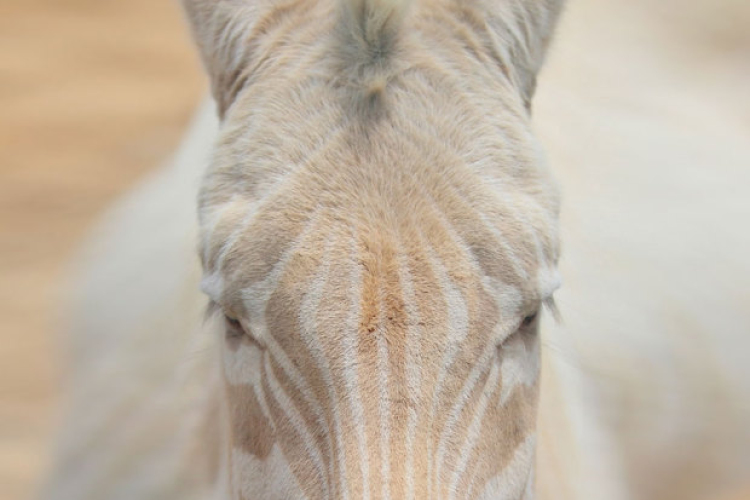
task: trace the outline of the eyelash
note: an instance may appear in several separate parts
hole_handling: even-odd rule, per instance
[[[226,331],[228,336],[235,337],[239,337],[244,335],[244,329],[240,321],[225,314],[224,315],[224,319],[226,326]]]
[[[522,321],[520,327],[520,329],[524,329],[528,328],[534,324],[537,319],[539,315],[539,311],[537,311],[532,314],[525,317]]]

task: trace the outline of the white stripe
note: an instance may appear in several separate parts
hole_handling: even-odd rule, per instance
[[[245,212],[239,224],[236,224],[235,228],[227,238],[219,250],[219,254],[216,259],[213,271],[211,272],[220,274],[223,268],[223,264],[227,254],[234,246],[237,242],[245,233],[248,227],[255,217],[263,200],[256,200],[252,202],[249,202]],[[210,262],[209,259],[204,262]],[[214,227],[211,232],[213,233]],[[211,247],[209,245],[207,249]]]
[[[438,258],[431,246],[427,245],[428,262],[437,277],[441,295],[445,298],[448,316],[448,339],[445,344],[447,348],[441,364],[441,370],[438,375],[435,387],[432,394],[431,422],[434,422],[437,406],[444,381],[451,363],[457,352],[459,342],[465,338],[468,330],[468,317],[466,305],[461,295],[452,284],[444,268],[437,262]],[[432,454],[433,442],[428,440],[428,453],[430,457],[428,464],[428,475],[432,478],[433,459]],[[432,499],[432,480],[430,480],[428,490]],[[436,481],[439,476],[435,476]]]
[[[507,240],[490,221],[486,215],[476,209],[458,187],[452,183],[452,193],[460,199],[465,205],[469,209],[473,212],[482,223],[485,228],[494,236],[497,242],[505,252],[516,274],[525,280],[528,279],[528,274]],[[435,211],[441,213],[441,218],[447,229],[455,241],[462,241],[465,245],[465,240],[458,236],[452,225],[444,215],[442,210],[431,194],[426,192],[424,189],[419,189],[431,202]],[[486,190],[492,199],[502,203],[503,199],[495,194],[492,190]],[[414,132],[424,138],[430,138],[419,130]],[[494,182],[494,187],[499,192],[506,192],[506,190],[498,188],[498,184]],[[520,219],[525,223],[525,227],[531,227],[524,219]],[[518,213],[514,210],[508,210],[515,216]],[[481,175],[481,169],[473,168],[472,171],[478,171]],[[462,161],[459,157],[455,157],[455,161]],[[507,207],[507,203],[504,203],[504,207]],[[441,148],[445,151],[448,149]],[[482,175],[483,178],[487,176]]]
[[[496,242],[502,247],[509,262],[511,264],[516,275],[520,277],[524,281],[528,279],[528,274],[507,240],[493,224],[489,220],[487,216],[482,212],[473,207],[471,203],[456,186],[453,186],[453,192],[465,205],[474,215],[482,224],[494,237]],[[455,231],[450,223],[446,221],[451,229],[450,233]],[[465,241],[462,237],[461,241]]]
[[[444,462],[448,444],[448,438],[452,435],[461,413],[468,403],[470,394],[474,389],[480,378],[488,368],[488,363],[496,354],[496,346],[490,345],[483,353],[481,358],[477,360],[465,382],[460,392],[457,396],[439,438],[436,460],[437,466],[436,477],[440,477],[441,470]]]
[[[224,348],[223,356],[224,358],[224,374],[226,382],[234,386],[247,385],[249,390],[253,390],[260,406],[262,413],[272,427],[275,426],[271,417],[261,379],[261,371],[258,369],[262,364],[263,351],[258,346],[242,342],[234,353]]]
[[[269,357],[265,357],[265,361],[264,366],[271,393],[274,398],[291,423],[296,433],[301,437],[309,459],[314,463],[318,477],[324,487],[327,498],[330,493],[330,486],[324,461],[319,449],[317,447],[313,436],[307,427],[302,417],[296,409],[293,402],[286,393],[274,376]]]
[[[243,303],[247,309],[248,325],[252,333],[262,345],[268,336],[268,329],[265,319],[266,306],[271,295],[276,291],[279,281],[291,260],[301,245],[312,232],[320,218],[320,213],[316,210],[311,216],[307,223],[300,233],[283,253],[280,259],[264,279],[249,286],[242,291]]]
[[[312,409],[315,415],[316,421],[319,427],[325,434],[326,439],[330,442],[330,430],[325,418],[324,413],[311,388],[306,378],[300,372],[275,339],[269,337],[267,344],[268,348],[265,352],[268,356],[273,357],[274,361],[279,364],[285,374],[292,382],[294,386],[302,395],[304,400]]]
[[[327,390],[334,422],[333,434],[335,442],[342,494],[343,499],[349,499],[348,482],[346,472],[345,450],[342,442],[341,419],[336,396],[336,388],[333,381],[329,364],[319,340],[316,320],[324,289],[330,274],[330,258],[326,258],[314,279],[310,290],[303,298],[300,310],[300,318],[303,329],[301,336],[313,359],[320,370]],[[324,256],[329,257],[332,245],[332,241],[328,240]],[[334,489],[338,486],[334,481]]]
[[[446,306],[448,310],[449,320],[448,328],[450,333],[461,322],[454,304],[459,301],[464,305],[464,316],[467,316],[466,308],[462,297],[454,290],[452,294],[448,289],[452,286],[446,272],[437,265],[438,258],[430,243],[424,245],[427,250],[428,264],[437,278],[441,296],[445,299]],[[474,272],[482,272],[473,255],[462,240],[455,232],[431,195],[419,186],[419,191],[431,204],[434,214],[448,235],[461,250]],[[450,345],[442,364],[443,369],[438,375],[438,379],[432,395],[432,407],[430,421],[434,422],[438,395],[443,383],[448,367],[447,361],[455,357],[455,352],[451,353]],[[433,440],[428,440],[428,485],[428,497],[433,498]],[[452,304],[450,297],[458,294],[459,299]],[[462,321],[468,325],[468,317]],[[452,351],[458,347],[454,345]],[[464,331],[462,338],[466,336]]]
[[[299,371],[280,345],[268,332],[265,313],[267,304],[270,297],[276,290],[286,268],[300,246],[312,232],[320,218],[319,212],[314,212],[306,225],[294,241],[284,252],[282,256],[265,279],[248,287],[242,291],[244,302],[248,310],[248,324],[252,333],[258,342],[266,347],[266,353],[273,357],[313,411],[318,425],[325,433],[326,438],[330,444],[330,430],[322,409],[306,379]]]
[[[474,416],[467,432],[467,437],[461,449],[459,456],[449,488],[450,496],[451,500],[455,499],[458,483],[460,478],[465,472],[470,457],[480,436],[481,426],[488,406],[497,391],[501,381],[500,372],[497,368],[497,363],[493,363],[486,386],[490,390],[485,390],[482,395],[479,405],[475,412]]]
[[[475,214],[489,232],[493,235],[495,239],[500,245],[505,252],[505,256],[511,264],[516,275],[520,277],[522,281],[528,280],[529,276],[521,261],[518,257],[516,253],[508,243],[508,241],[493,224],[489,222],[488,218],[484,213],[472,208]],[[469,205],[468,201],[465,202]]]
[[[531,352],[528,351],[524,342],[520,340],[515,340],[503,346],[502,385],[500,404],[504,405],[515,389],[520,385],[531,387],[537,382],[540,371],[540,363],[541,359],[538,350],[538,341]]]
[[[407,326],[408,324],[405,358],[407,387],[410,397],[416,398],[421,393],[422,371],[420,352],[420,343],[423,332],[420,326],[420,317],[418,309],[415,305],[416,301],[410,270],[399,249],[399,279],[402,285],[403,298],[407,315]],[[413,405],[409,405],[409,411],[407,419],[406,448],[407,453],[405,469],[406,479],[406,500],[411,500],[415,499],[414,443],[417,421],[417,412]]]
[[[379,302],[379,327],[377,332],[378,360],[379,402],[380,424],[380,445],[382,484],[382,492],[383,500],[390,500],[390,425],[388,420],[390,416],[390,409],[388,389],[389,389],[389,361],[386,337],[384,302],[381,296]],[[383,295],[381,290],[379,295]]]
[[[348,361],[343,363],[347,398],[352,410],[353,423],[356,424],[356,428],[360,460],[360,471],[363,487],[362,500],[370,500],[369,462],[365,437],[365,419],[359,389],[357,363],[358,342],[360,313],[359,304],[362,278],[359,267],[355,263],[352,273],[351,286],[349,295],[352,299],[350,315],[347,319],[346,326],[349,333],[342,336],[343,350]],[[352,238],[352,255],[357,255],[356,239]]]

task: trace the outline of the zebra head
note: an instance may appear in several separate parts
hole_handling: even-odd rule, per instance
[[[221,325],[225,443],[224,484],[232,499],[528,499],[533,498],[536,406],[539,392],[539,312],[556,287],[558,193],[530,127],[529,112],[535,79],[561,3],[554,0],[420,0],[410,5],[398,0],[184,0],[209,74],[222,121],[220,135],[199,199],[204,290]]]

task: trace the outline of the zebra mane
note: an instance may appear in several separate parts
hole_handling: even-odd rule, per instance
[[[354,59],[361,62],[375,62],[388,56],[395,44],[402,21],[411,2],[410,0],[341,0],[342,7],[344,35],[350,43],[346,43],[344,47],[355,50]]]
[[[400,32],[411,2],[410,0],[340,0],[340,20],[338,24],[339,33],[337,50],[340,63],[339,72],[347,81],[347,85],[355,91],[349,96],[352,100],[346,105],[362,116],[370,118],[380,116],[384,108],[382,103],[385,90],[394,73],[393,61],[400,37]]]

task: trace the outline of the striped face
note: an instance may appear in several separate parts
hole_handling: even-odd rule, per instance
[[[203,286],[222,322],[225,425],[228,432],[225,475],[233,499],[394,499],[532,499],[539,367],[538,312],[556,286],[557,236],[557,196],[528,125],[526,102],[505,70],[466,50],[467,36],[451,38],[453,3],[412,14],[413,32],[399,41],[392,59],[368,66],[351,63],[358,48],[330,52],[338,41],[329,36],[338,32],[329,2],[292,2],[301,9],[297,18],[293,6],[254,25],[253,49],[274,48],[281,51],[256,63],[227,107],[214,159],[204,182],[200,203]],[[367,58],[391,49],[386,39]],[[396,33],[382,24],[383,37]]]
[[[230,449],[227,453],[233,499],[334,499],[531,498],[539,367],[538,310],[550,291],[554,253],[545,243],[549,236],[529,222],[529,214],[543,215],[542,207],[526,197],[523,216],[480,184],[433,174],[439,158],[406,174],[393,171],[394,178],[359,176],[391,162],[349,161],[343,169],[311,166],[289,174],[257,202],[233,188],[217,210],[204,255],[207,273],[204,285],[224,314],[223,356]],[[350,139],[328,145],[341,158]],[[371,183],[377,196],[351,188]]]
[[[265,219],[288,202],[280,198],[259,213],[223,258],[237,294],[226,303],[224,368],[231,433],[230,472],[235,498],[523,498],[531,483],[539,353],[536,319],[538,297],[527,301],[522,290],[507,284],[529,274],[511,252],[486,256],[499,264],[485,269],[467,237],[469,232],[492,230],[485,226],[460,228],[448,222],[445,212],[430,206],[400,227],[369,227],[352,219],[344,223],[320,207],[281,228]],[[265,245],[281,245],[274,254],[265,254]]]

